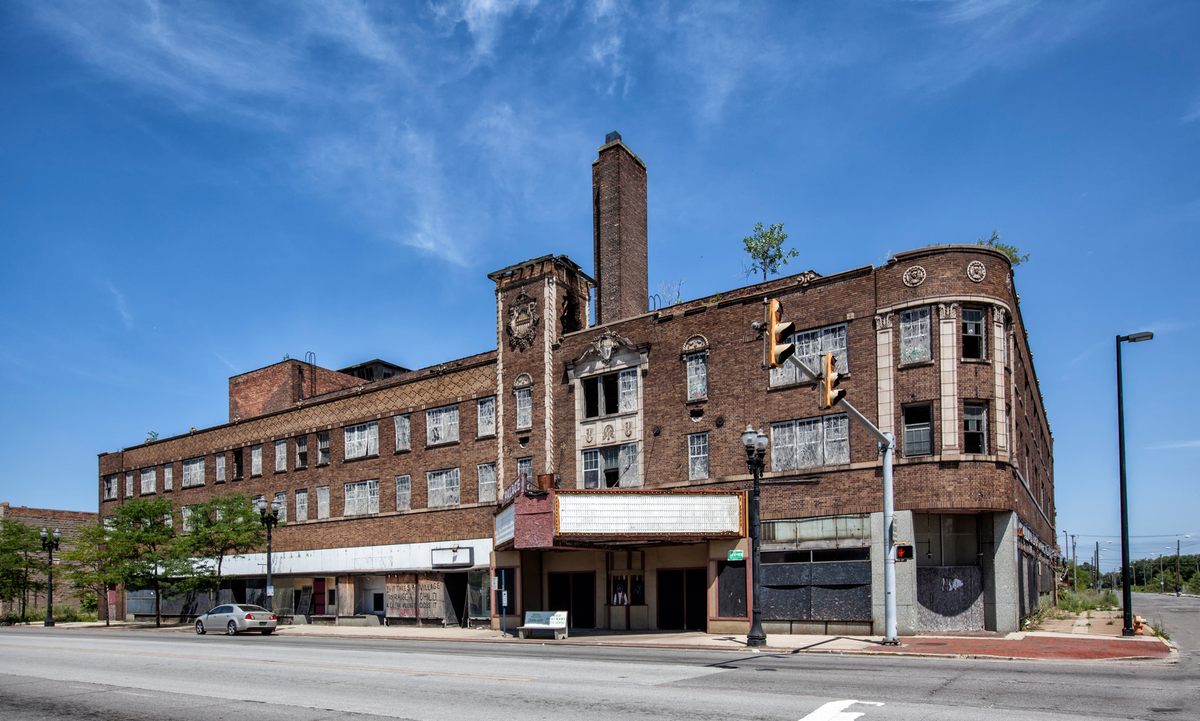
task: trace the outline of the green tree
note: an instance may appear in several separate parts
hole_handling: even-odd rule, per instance
[[[172,516],[174,508],[170,499],[139,499],[129,500],[117,508],[113,517],[113,527],[107,537],[107,547],[112,553],[117,566],[117,575],[127,588],[153,590],[155,594],[155,610],[156,626],[161,626],[161,599],[164,591],[174,588],[176,579],[189,577],[192,573],[183,544],[178,542],[173,523],[167,520]]]
[[[1027,254],[1022,254],[1017,246],[1002,242],[1000,235],[997,230],[993,230],[991,236],[986,239],[982,238],[978,239],[977,244],[983,246],[990,247],[1003,253],[1007,256],[1014,267],[1022,264],[1028,261],[1030,256]]]
[[[749,254],[752,260],[751,266],[746,270],[746,276],[757,275],[760,271],[765,283],[768,278],[768,273],[778,274],[782,266],[787,264],[789,259],[798,257],[799,253],[793,248],[786,249],[782,247],[788,236],[782,223],[772,224],[766,228],[760,222],[755,224],[754,232],[743,239],[745,251]]]
[[[191,564],[193,572],[186,585],[195,590],[207,591],[210,595],[220,587],[223,560],[226,555],[239,555],[260,547],[265,543],[265,531],[260,521],[259,513],[253,506],[249,498],[243,495],[217,497],[190,507],[192,531],[180,538],[181,546],[192,558]]]
[[[73,586],[75,595],[86,605],[88,594],[95,594],[98,604],[104,604],[106,608],[104,615],[107,627],[111,621],[107,609],[107,587],[121,582],[122,561],[110,543],[110,531],[101,524],[82,526],[73,540],[71,548],[61,554],[63,572]]]
[[[22,620],[26,620],[29,592],[35,593],[46,587],[43,579],[48,565],[43,553],[38,529],[10,519],[0,519],[0,600],[19,603],[19,614]]]

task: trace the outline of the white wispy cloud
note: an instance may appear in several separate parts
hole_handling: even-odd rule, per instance
[[[121,319],[124,326],[127,330],[132,330],[134,326],[134,317],[129,308],[126,298],[123,293],[110,282],[105,281],[105,288],[112,297],[115,311]]]
[[[1190,109],[1185,114],[1182,119],[1182,123],[1191,123],[1200,120],[1200,99],[1196,99],[1191,105]]]
[[[901,85],[911,90],[943,90],[959,84],[985,70],[1014,68],[1030,64],[1050,54],[1089,31],[1107,10],[1107,3],[1101,1],[1042,3],[1037,0],[934,0],[909,4],[908,9],[921,28],[923,38],[914,52],[904,47],[896,59],[894,72]]]
[[[1194,439],[1192,440],[1187,440],[1166,442],[1154,444],[1147,446],[1147,450],[1177,450],[1200,449],[1200,439]]]
[[[230,361],[218,352],[214,351],[213,353],[215,357],[231,371],[235,373],[240,372],[240,369],[236,366]]]

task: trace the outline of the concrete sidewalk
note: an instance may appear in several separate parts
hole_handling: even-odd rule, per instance
[[[1062,660],[1169,659],[1175,652],[1170,644],[1154,636],[1121,637],[1119,624],[1114,628],[1102,622],[1098,627],[1068,623],[1069,631],[1041,630],[1006,634],[900,636],[899,646],[884,646],[878,636],[768,635],[768,647],[757,652],[781,654],[814,653],[868,655],[901,655],[937,657]],[[745,646],[745,635],[726,635],[695,632],[642,632],[576,631],[567,639],[556,641],[548,634],[524,640],[517,639],[514,630],[503,636],[500,630],[433,626],[373,626],[290,625],[278,627],[277,635],[291,637],[331,637],[385,640],[427,640],[467,642],[722,650],[743,653],[756,652]],[[175,624],[156,629],[152,623],[114,623],[110,628],[192,633],[192,626]],[[86,628],[104,630],[103,622],[80,624],[59,624],[57,628]]]

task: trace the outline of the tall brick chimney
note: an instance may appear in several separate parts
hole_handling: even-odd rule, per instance
[[[647,180],[645,163],[623,143],[620,134],[615,131],[607,134],[604,145],[599,148],[597,160],[593,164],[594,249],[596,282],[596,322],[603,325],[647,312],[648,296],[647,217]]]

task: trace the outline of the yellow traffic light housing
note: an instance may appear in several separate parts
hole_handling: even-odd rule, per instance
[[[819,408],[823,410],[833,407],[843,399],[846,393],[845,389],[839,389],[840,375],[836,369],[836,357],[831,353],[825,353],[822,357],[821,377],[819,381],[820,391]]]
[[[779,368],[794,353],[795,347],[791,340],[794,330],[794,323],[783,321],[782,316],[782,306],[779,300],[772,298],[766,304],[764,362],[764,366],[770,368]]]

